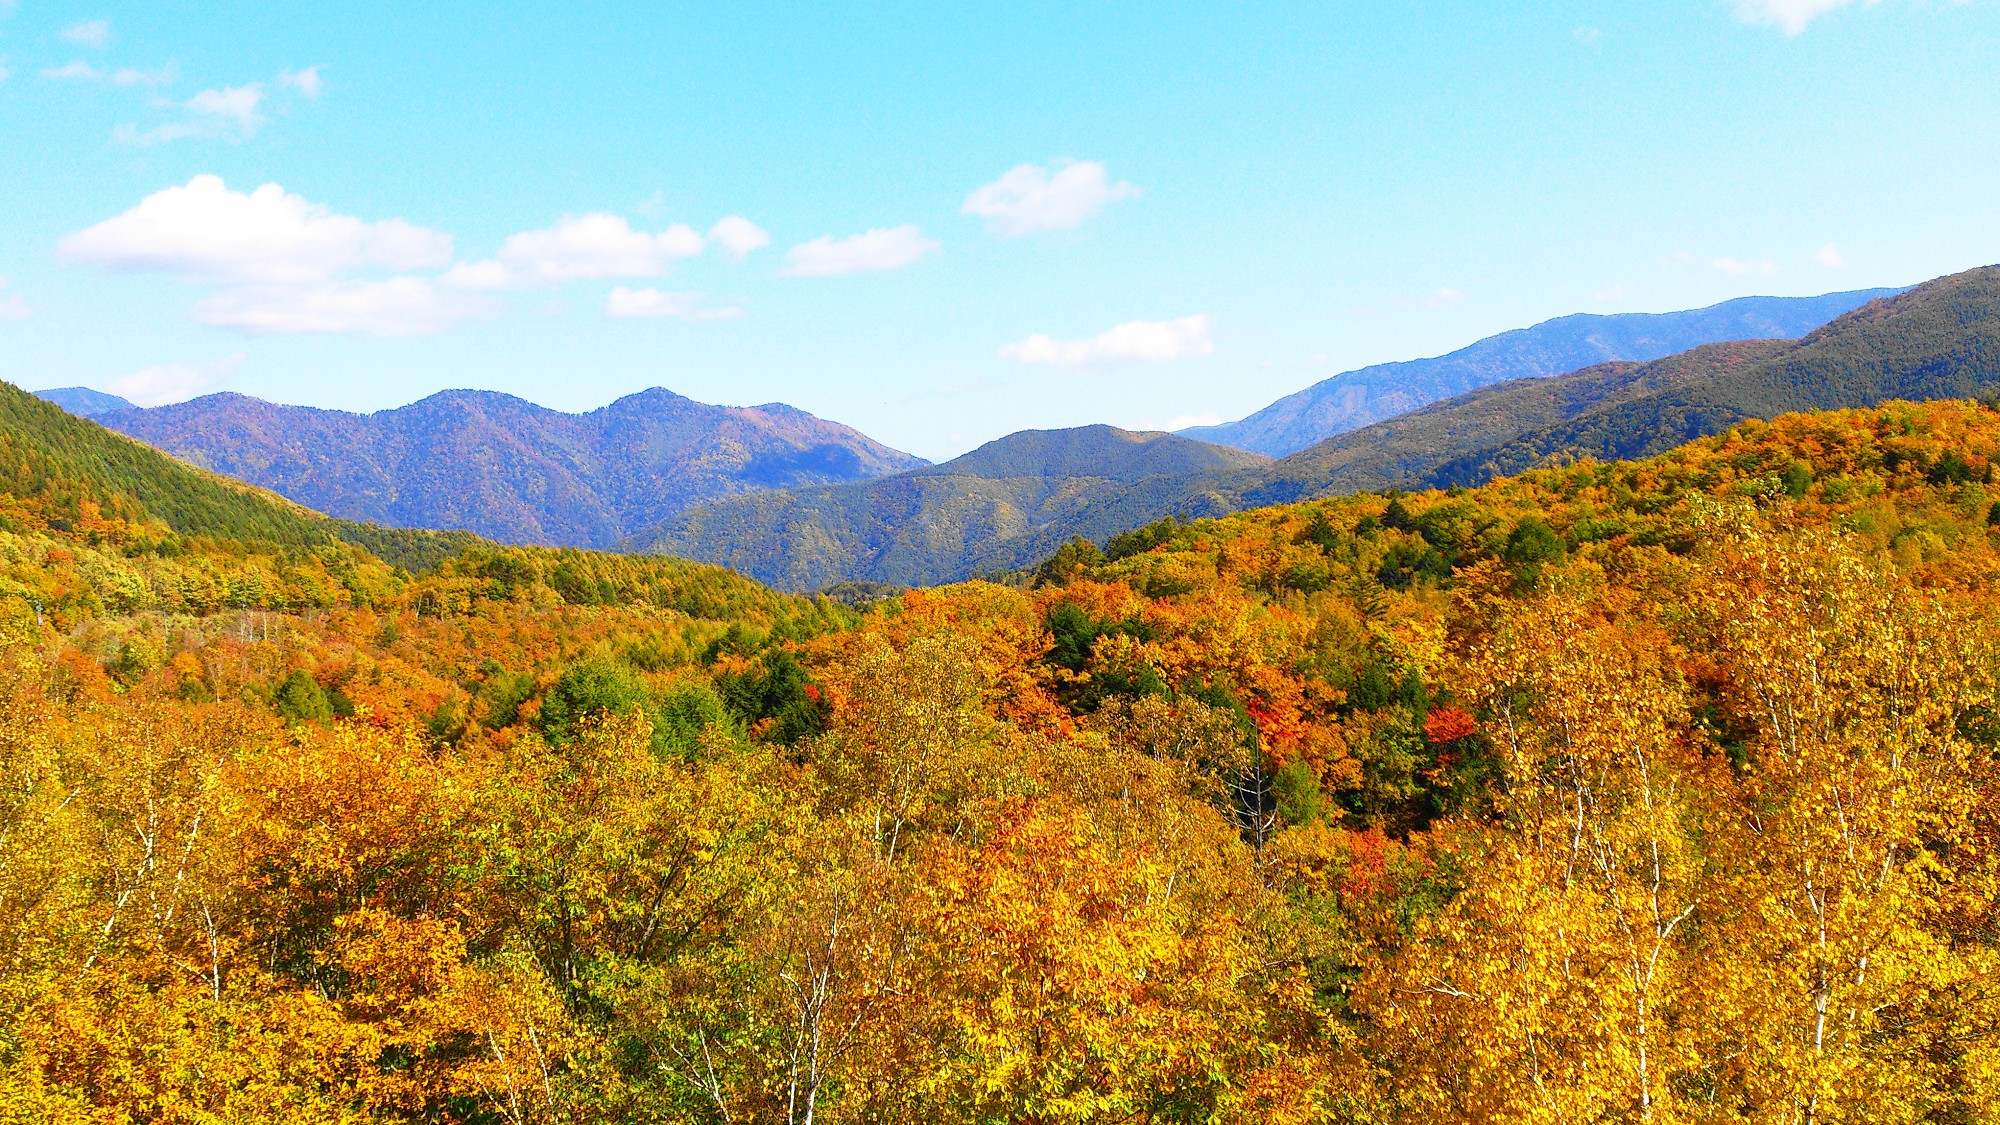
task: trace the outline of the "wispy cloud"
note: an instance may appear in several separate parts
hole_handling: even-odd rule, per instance
[[[61,37],[64,41],[77,45],[93,48],[102,48],[109,42],[111,29],[109,19],[97,19],[73,24],[62,29]]]
[[[1001,348],[999,354],[1021,363],[1076,368],[1131,361],[1159,363],[1211,354],[1214,350],[1206,314],[1167,320],[1126,322],[1088,339],[1063,341],[1040,333]]]
[[[611,318],[641,318],[710,321],[736,318],[742,314],[742,308],[735,306],[708,306],[706,293],[697,291],[670,292],[652,288],[615,287],[609,294],[603,311]]]
[[[1814,256],[1814,260],[1826,268],[1840,268],[1846,266],[1846,259],[1836,242],[1828,241]]]
[[[112,393],[123,397],[140,406],[159,406],[183,401],[226,380],[246,358],[240,351],[212,364],[166,364],[150,367],[110,381],[106,388]]]
[[[40,72],[43,78],[61,81],[96,81],[107,77],[106,72],[80,59],[58,67],[45,68]]]
[[[1176,416],[1159,428],[1172,432],[1198,426],[1211,426],[1221,424],[1222,416],[1212,411],[1195,414]]]
[[[1711,264],[1716,271],[1732,276],[1771,275],[1779,272],[1780,267],[1775,261],[1768,259],[1742,259],[1725,256],[1712,259]]]
[[[119,86],[161,86],[171,84],[178,76],[177,68],[172,63],[152,69],[125,67],[114,69],[100,68],[79,58],[59,67],[44,68],[40,73],[44,78],[58,81],[105,82]]]
[[[799,277],[828,277],[855,273],[889,271],[907,266],[942,248],[940,243],[924,237],[916,224],[906,224],[897,227],[871,229],[862,234],[840,239],[826,236],[795,246],[788,252],[783,275]]]
[[[177,67],[170,63],[163,66],[151,69],[128,67],[119,68],[109,73],[108,79],[113,85],[126,86],[140,85],[149,86],[160,86],[172,84],[178,77]]]
[[[444,276],[446,283],[460,288],[487,290],[543,288],[583,279],[644,278],[662,275],[675,259],[701,255],[705,242],[700,234],[680,223],[654,234],[633,229],[623,217],[602,212],[562,218],[549,228],[512,234],[493,258],[456,266]]]
[[[11,286],[7,278],[0,278],[0,322],[21,322],[31,318],[32,310],[25,300],[17,294],[3,292]]]
[[[1747,22],[1776,26],[1789,35],[1796,35],[1804,31],[1810,22],[1822,15],[1855,2],[1855,0],[1736,0],[1736,9],[1739,17]],[[1866,0],[1872,4],[1877,0]]]
[[[319,73],[320,66],[314,65],[296,71],[286,70],[280,73],[277,80],[281,85],[297,90],[309,100],[317,101],[322,89],[322,79]]]
[[[250,334],[352,334],[382,337],[404,337],[436,333],[461,322],[495,317],[501,309],[493,299],[442,290],[426,277],[399,276],[380,280],[353,279],[300,286],[249,286],[224,291],[199,301],[193,316],[200,323]]]
[[[200,91],[182,104],[190,116],[182,120],[164,124],[143,132],[133,125],[121,126],[113,136],[121,142],[142,145],[161,144],[176,140],[199,137],[243,140],[254,136],[268,120],[259,110],[266,96],[263,83],[252,82],[242,85]]]
[[[1626,291],[1622,285],[1614,283],[1604,286],[1593,293],[1591,298],[1594,302],[1603,303],[1609,303],[1623,300],[1626,295]]]
[[[1127,182],[1111,183],[1103,162],[1091,161],[1075,162],[1059,161],[1050,169],[1031,164],[1018,165],[993,182],[972,191],[963,202],[962,213],[985,219],[995,233],[1008,237],[1079,226],[1109,203],[1139,195],[1139,189]]]

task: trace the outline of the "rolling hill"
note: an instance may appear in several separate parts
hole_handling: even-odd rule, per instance
[[[400,408],[365,415],[266,402],[237,394],[216,394],[173,406],[104,414],[100,421],[196,464],[262,486],[332,515],[397,527],[464,528],[500,542],[605,548],[658,525],[688,507],[749,492],[868,479],[926,464],[845,427],[782,404],[745,408],[710,406],[656,387],[584,414],[566,414],[497,392],[449,390]]]
[[[1875,289],[1801,298],[1745,297],[1696,310],[1659,314],[1575,314],[1492,336],[1440,357],[1376,365],[1339,374],[1280,400],[1237,422],[1180,431],[1183,435],[1282,457],[1337,435],[1496,383],[1557,374],[1610,361],[1651,361],[1708,343],[1737,340],[1799,337],[1839,315],[1897,290]]]
[[[873,481],[748,495],[687,511],[638,544],[645,549],[726,565],[781,589],[812,589],[848,580],[921,584],[1030,563],[1046,553],[1045,529],[1058,525],[1107,536],[1125,528],[1126,510],[1174,503],[1183,482],[1207,474],[1266,465],[1261,455],[1158,432],[1136,433],[1100,425],[1063,430],[1017,432],[943,464]]]

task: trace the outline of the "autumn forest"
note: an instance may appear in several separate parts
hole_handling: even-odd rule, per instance
[[[170,461],[117,462],[30,405],[0,453],[0,1119],[9,1122],[1991,1122],[2000,1111],[2000,787],[2000,604],[2000,408],[1954,400],[1749,420],[1648,460],[1554,464],[1469,489],[1353,494],[1075,541],[1029,572],[845,601],[778,594],[723,570],[671,559],[364,535]]]

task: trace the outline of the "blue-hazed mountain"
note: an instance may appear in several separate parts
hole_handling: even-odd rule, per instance
[[[173,406],[105,413],[96,420],[202,467],[261,486],[328,514],[390,526],[466,529],[506,543],[606,548],[663,523],[688,507],[760,490],[864,480],[928,464],[844,426],[779,403],[747,408],[712,406],[654,387],[588,413],[570,415],[494,391],[442,391],[410,405],[367,415],[277,404],[237,394],[214,394]]]
[[[1343,433],[1499,382],[1559,374],[1610,361],[1651,361],[1709,343],[1739,340],[1796,338],[1869,301],[1899,290],[1873,289],[1802,298],[1744,297],[1696,310],[1657,314],[1575,314],[1492,336],[1440,357],[1381,364],[1339,374],[1280,400],[1239,421],[1179,431],[1185,436],[1282,457]]]
[[[135,404],[119,396],[79,386],[33,391],[36,396],[54,404],[76,416],[90,418],[119,411],[135,409]]]

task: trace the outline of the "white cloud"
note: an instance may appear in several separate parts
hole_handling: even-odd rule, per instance
[[[654,235],[632,229],[624,218],[604,212],[564,217],[550,228],[511,235],[494,258],[453,267],[445,276],[446,283],[460,288],[493,290],[544,287],[582,279],[655,277],[663,274],[674,259],[700,255],[704,247],[703,237],[685,225],[677,224]]]
[[[1085,340],[1061,341],[1039,334],[1000,348],[1000,355],[1025,363],[1075,368],[1120,361],[1164,362],[1212,353],[1213,348],[1207,315],[1197,315],[1170,320],[1128,322]]]
[[[295,71],[287,70],[280,73],[277,80],[283,86],[297,90],[309,100],[317,100],[321,93],[322,83],[318,64]]]
[[[23,298],[16,294],[0,293],[0,322],[14,322],[25,321],[31,318],[32,310]],[[11,284],[7,278],[0,278],[0,290],[5,290]]]
[[[1444,309],[1453,307],[1462,301],[1465,295],[1463,291],[1448,287],[1440,287],[1425,297],[1422,302],[1423,307],[1429,309]]]
[[[46,68],[40,72],[43,78],[56,80],[93,81],[106,77],[105,72],[82,60],[73,60],[60,67]]]
[[[198,393],[225,380],[246,357],[241,353],[235,353],[214,364],[168,364],[150,367],[110,381],[107,387],[109,392],[126,398],[139,406],[148,407],[180,402],[193,397]]]
[[[720,246],[729,257],[741,262],[750,253],[768,246],[771,240],[768,233],[749,220],[740,216],[731,215],[719,220],[708,233],[708,239]]]
[[[1594,292],[1591,299],[1595,302],[1602,303],[1616,302],[1625,299],[1626,291],[1622,285],[1614,283],[1603,287]]]
[[[1219,414],[1212,411],[1195,414],[1178,416],[1168,421],[1161,429],[1172,432],[1198,426],[1211,426],[1220,424],[1222,420]]]
[[[1814,260],[1823,266],[1829,268],[1840,268],[1846,265],[1846,260],[1836,242],[1828,241],[1814,256]]]
[[[463,321],[490,318],[500,311],[493,300],[442,291],[427,278],[402,276],[379,280],[344,280],[304,286],[250,286],[228,290],[204,299],[194,307],[197,322],[253,334],[292,333],[353,334],[382,337],[403,337],[435,333]]]
[[[1774,274],[1780,270],[1777,263],[1768,259],[1739,259],[1725,256],[1713,259],[1711,265],[1719,272],[1733,276],[1762,275]]]
[[[1128,182],[1110,183],[1102,161],[1056,162],[1053,175],[1045,168],[1031,164],[1018,165],[993,182],[972,191],[963,202],[962,213],[986,219],[991,230],[1005,237],[1014,237],[1037,232],[1076,227],[1111,202],[1139,195],[1139,190]]]
[[[364,268],[403,270],[443,265],[451,259],[452,245],[448,235],[396,219],[372,222],[335,213],[269,182],[247,194],[230,191],[219,177],[199,174],[185,185],[156,191],[127,212],[61,239],[56,252],[61,259],[123,270],[162,270],[204,280],[260,284],[306,284],[326,281],[338,274]]]
[[[61,36],[63,40],[73,44],[94,48],[102,48],[108,43],[110,35],[110,22],[106,19],[98,19],[73,24],[63,29]]]
[[[862,234],[836,240],[831,236],[824,236],[793,247],[788,253],[782,275],[800,277],[827,277],[862,272],[877,272],[902,268],[941,248],[940,243],[923,237],[919,228],[912,223],[891,228],[873,228]]]
[[[703,321],[730,319],[741,316],[741,308],[734,306],[706,306],[707,294],[699,291],[670,292],[652,288],[633,289],[621,286],[612,289],[604,307],[605,315],[615,318],[670,318]]]
[[[1855,1],[1853,0],[1736,0],[1735,4],[1739,17],[1748,22],[1777,26],[1791,36],[1802,32],[1811,20]]]

